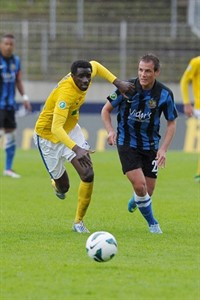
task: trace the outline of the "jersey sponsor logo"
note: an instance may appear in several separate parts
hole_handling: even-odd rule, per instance
[[[16,65],[15,64],[11,64],[11,70],[14,71],[16,70]]]
[[[152,109],[156,107],[156,100],[152,99],[148,101],[148,106],[151,110]]]
[[[150,122],[151,114],[153,113],[149,112],[145,113],[140,110],[141,111],[138,111],[134,109],[132,112],[130,109],[130,113],[128,117],[129,120],[132,120],[140,122],[145,122],[149,123]]]
[[[67,106],[67,105],[65,101],[61,101],[58,103],[58,107],[61,109],[65,109]]]
[[[15,82],[16,74],[12,72],[13,73],[6,73],[2,72],[2,76],[4,83],[14,83]]]
[[[115,92],[111,94],[110,97],[111,100],[116,100],[117,98],[117,93]]]

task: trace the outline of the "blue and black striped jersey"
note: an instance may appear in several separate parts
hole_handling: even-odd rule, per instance
[[[15,109],[16,107],[15,95],[16,85],[16,77],[17,73],[21,70],[20,63],[20,59],[18,56],[14,55],[12,57],[8,58],[3,57],[1,53],[0,54],[0,109]]]
[[[159,142],[161,137],[159,133],[160,127],[160,119],[163,112],[165,119],[172,122],[178,116],[172,91],[160,82],[156,81],[152,89],[147,91],[143,90],[139,82],[138,78],[129,80],[135,84],[135,90],[132,95],[128,95],[128,100],[117,89],[114,93],[107,97],[113,107],[118,109],[117,116],[117,145],[128,145],[134,148],[139,148],[145,150],[157,150],[159,146]]]

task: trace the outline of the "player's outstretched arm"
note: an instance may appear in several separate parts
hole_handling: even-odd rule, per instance
[[[121,80],[114,75],[114,74],[101,64],[99,62],[95,61],[90,61],[90,62],[92,65],[92,69],[93,69],[92,73],[92,77],[94,77],[97,75],[114,84],[126,98],[125,93],[129,93],[131,94],[134,90],[134,84],[130,82]]]
[[[26,110],[31,111],[32,109],[32,107],[29,101],[29,99],[27,95],[25,94],[24,87],[22,80],[22,76],[21,71],[19,71],[16,76],[16,86],[23,99],[23,104]]]

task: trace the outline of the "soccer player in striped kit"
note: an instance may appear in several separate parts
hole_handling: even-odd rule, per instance
[[[6,34],[1,38],[0,65],[0,138],[5,134],[5,148],[6,156],[5,169],[3,173],[4,176],[8,176],[14,178],[20,178],[20,175],[13,171],[13,162],[16,150],[15,132],[16,126],[15,113],[16,109],[15,90],[17,88],[23,99],[24,108],[30,111],[31,110],[31,106],[29,102],[28,96],[25,94],[24,87],[22,80],[22,76],[20,58],[14,54],[15,41],[15,37],[11,34]]]
[[[121,81],[101,64],[95,61],[90,62],[82,60],[78,60],[73,63],[71,67],[71,72],[62,79],[53,90],[47,99],[36,123],[34,138],[35,143],[39,150],[46,168],[51,178],[53,187],[58,198],[64,199],[67,192],[70,186],[68,175],[64,164],[66,160],[71,163],[79,175],[81,180],[78,192],[78,202],[77,209],[73,226],[74,231],[79,233],[90,232],[82,221],[85,215],[91,199],[93,187],[94,173],[90,156],[90,148],[85,139],[78,123],[79,117],[79,110],[85,100],[86,95],[94,77],[99,76],[112,83],[123,93],[133,90],[133,85],[129,82]]]
[[[152,196],[156,182],[158,167],[165,167],[166,153],[175,133],[176,125],[177,112],[174,101],[172,91],[164,85],[156,80],[160,72],[160,63],[158,58],[152,54],[146,54],[139,60],[138,71],[138,77],[129,81],[134,83],[135,88],[133,94],[127,94],[128,99],[121,95],[118,90],[109,96],[107,101],[102,110],[102,118],[106,129],[108,133],[108,143],[111,145],[117,145],[118,152],[122,167],[123,173],[125,174],[132,185],[134,193],[128,204],[128,209],[131,213],[138,207],[141,213],[146,220],[151,233],[163,233],[157,220],[154,216],[152,208]],[[159,132],[160,126],[160,119],[162,112],[167,122],[167,126],[161,147],[159,147],[160,136]],[[113,127],[111,113],[117,107],[117,133]]]

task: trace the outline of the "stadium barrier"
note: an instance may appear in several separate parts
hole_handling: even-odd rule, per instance
[[[101,109],[103,105],[102,103],[90,104],[88,103],[81,107],[80,118],[79,123],[83,129],[86,138],[92,149],[94,149],[97,151],[102,151],[115,149],[107,144],[107,134],[102,122],[100,114]],[[179,116],[177,120],[177,129],[175,137],[170,147],[171,150],[183,150],[190,153],[200,153],[200,121],[194,118],[187,119],[183,113],[183,107],[181,104],[177,104],[177,108],[179,112]],[[17,131],[17,146],[24,150],[28,150],[35,147],[32,138],[35,124],[39,114],[40,108],[41,110],[42,103],[34,103],[33,108],[33,113],[26,115],[24,111],[20,105],[17,114],[17,122],[18,126]],[[165,129],[165,125],[166,121],[163,116],[161,119],[161,136],[163,136]],[[116,128],[116,116],[114,111],[113,118],[113,123]],[[1,141],[1,147],[3,147],[3,141]]]

